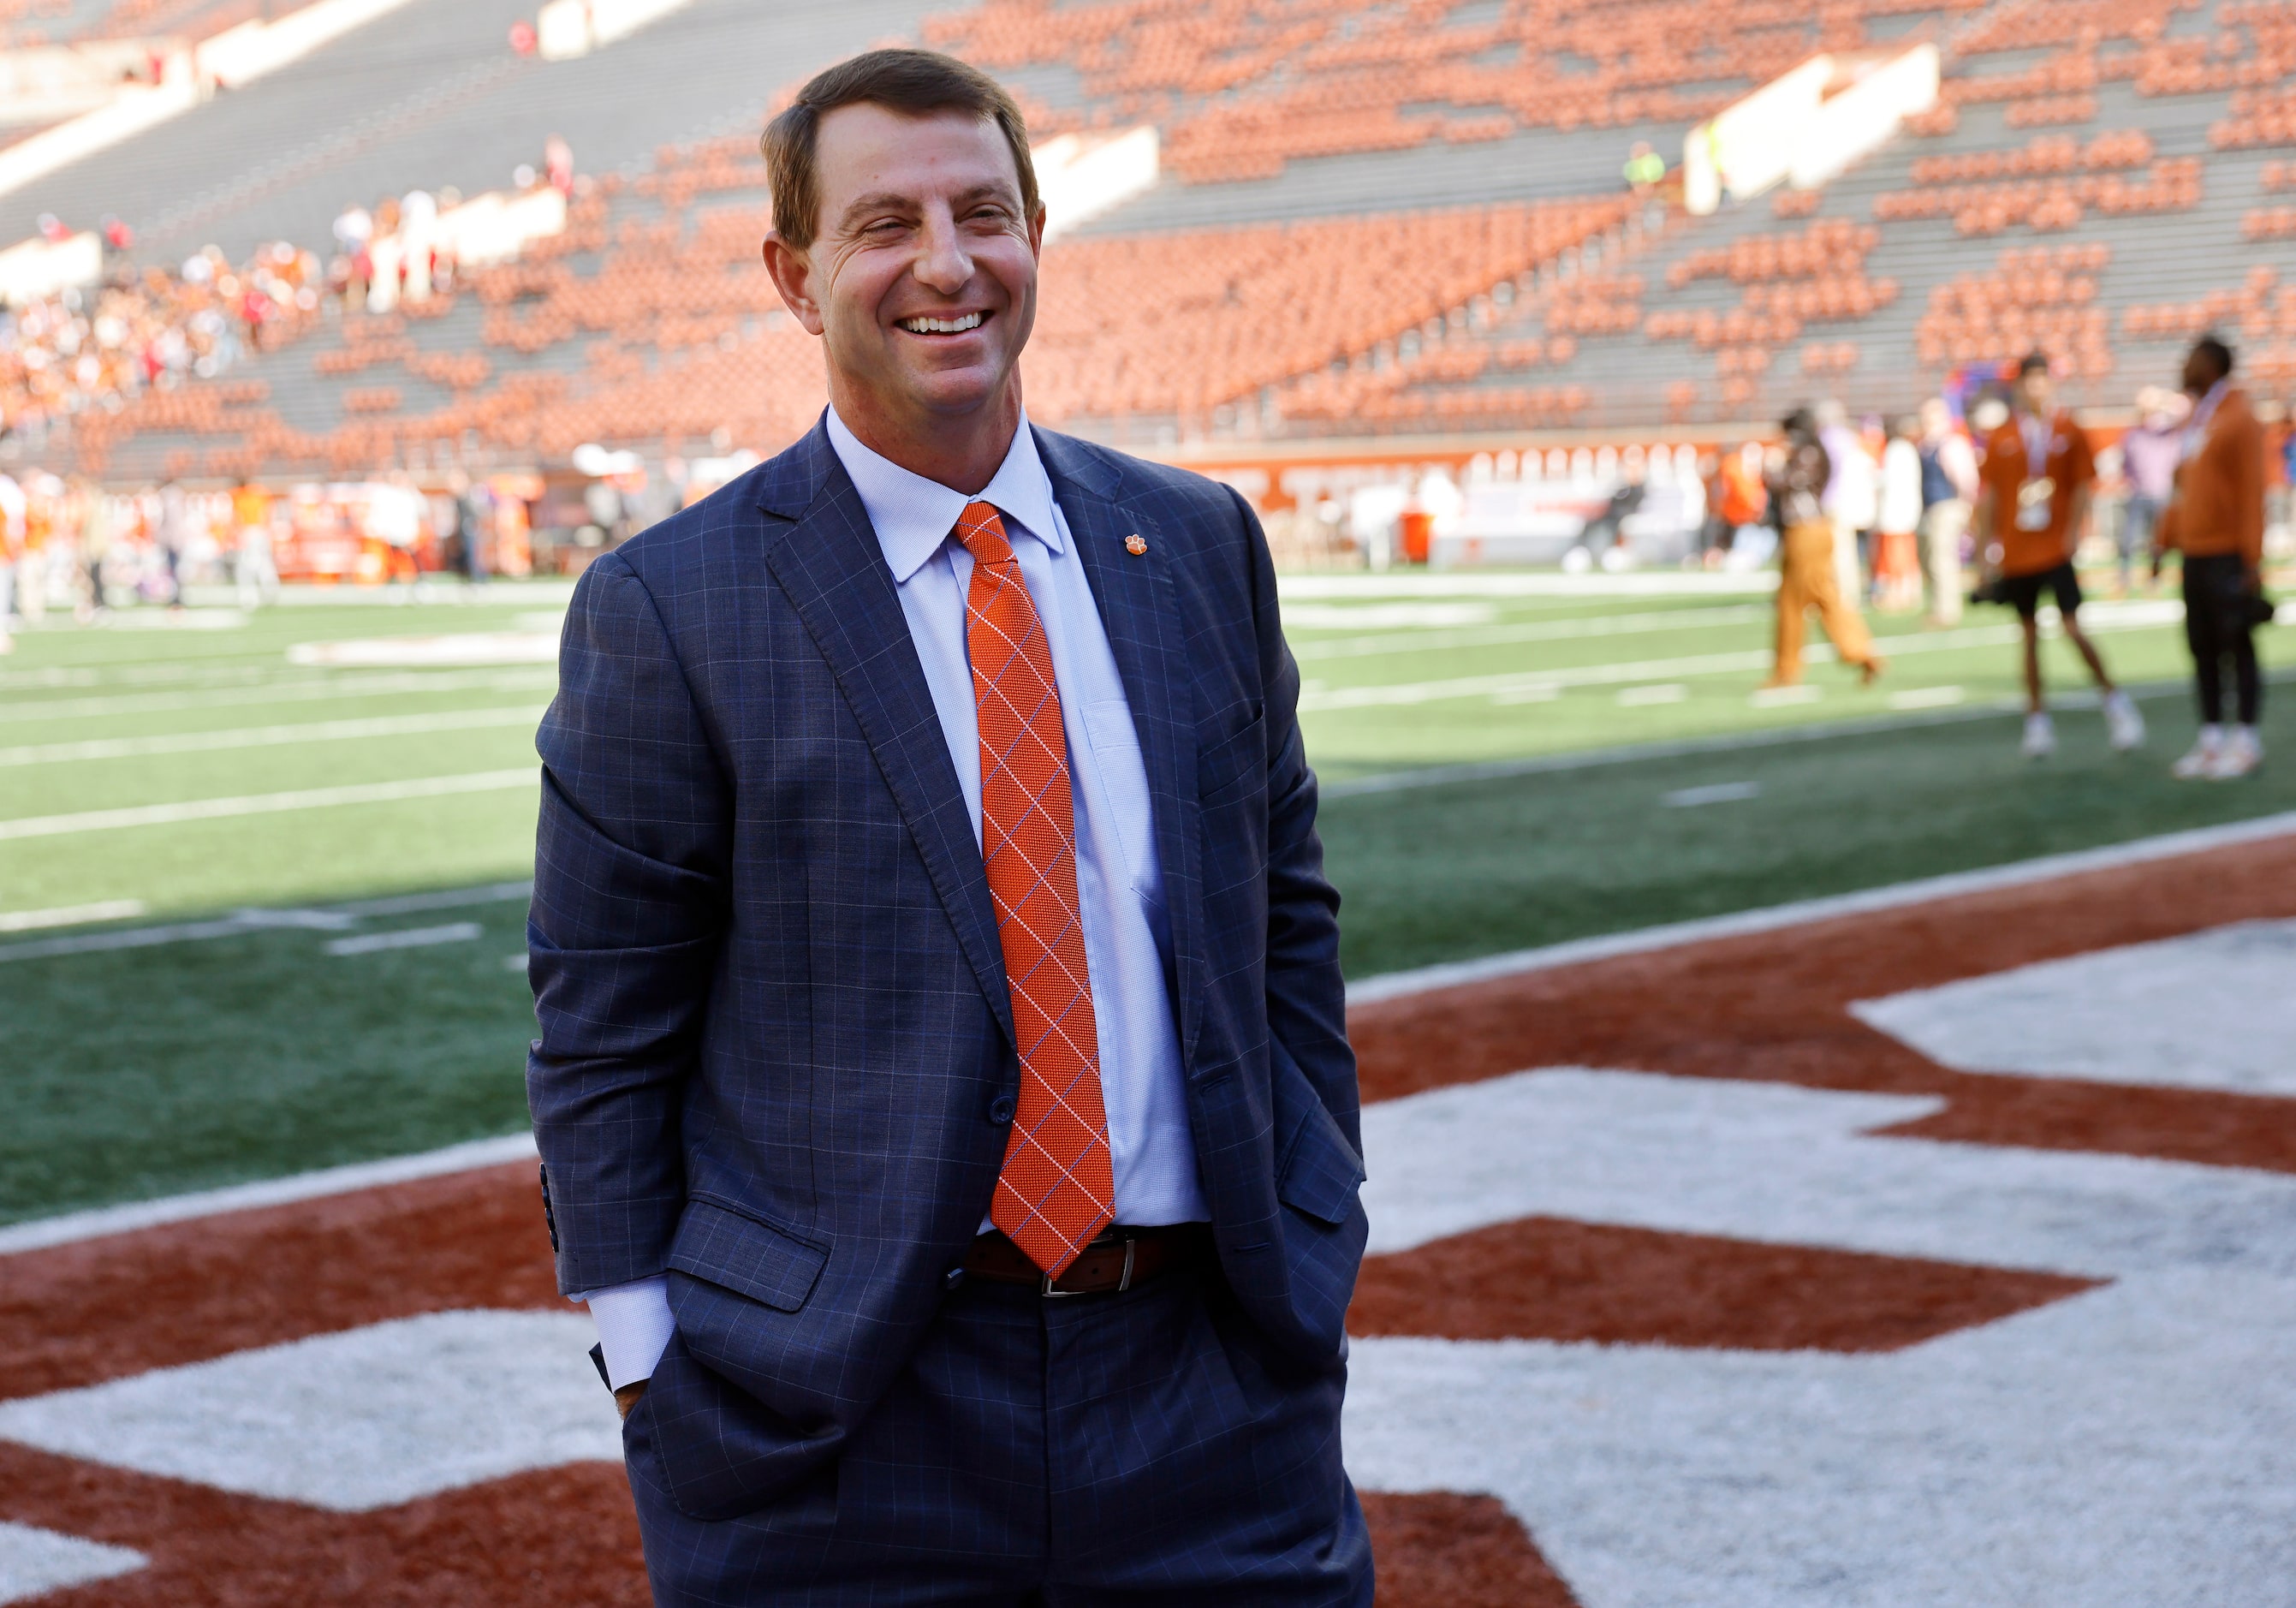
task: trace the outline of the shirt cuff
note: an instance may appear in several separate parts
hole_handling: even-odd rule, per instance
[[[595,1324],[611,1388],[618,1391],[626,1385],[649,1379],[673,1334],[674,1324],[664,1277],[657,1276],[588,1292],[576,1298],[586,1301]]]

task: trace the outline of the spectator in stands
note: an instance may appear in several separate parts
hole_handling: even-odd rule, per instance
[[[2022,630],[2022,668],[2028,702],[2021,751],[2032,759],[2053,754],[2056,742],[2045,696],[2039,655],[2038,607],[2044,592],[2055,600],[2064,634],[2077,649],[2103,696],[2109,738],[2115,751],[2126,751],[2142,743],[2145,726],[2134,701],[2113,683],[2099,652],[2077,620],[2082,596],[2072,558],[2088,516],[2095,476],[2093,446],[2070,411],[2053,408],[2054,385],[2047,357],[2034,352],[2021,361],[2007,417],[1988,441],[1978,510],[1979,529],[2001,550],[1996,599],[2015,609]]]
[[[336,287],[346,308],[365,308],[373,277],[372,242],[378,232],[374,217],[363,207],[354,204],[339,216],[332,228],[340,249],[343,272]]]
[[[544,174],[547,183],[570,200],[574,189],[575,173],[573,155],[569,142],[560,135],[553,134],[545,140],[544,152]]]
[[[2124,596],[2131,590],[2134,567],[2140,553],[2148,554],[2153,549],[2157,525],[2171,495],[2175,470],[2181,454],[2180,408],[2170,392],[2148,385],[2137,394],[2137,421],[2121,438],[2122,472],[2128,489],[2118,538],[2120,590]]]
[[[1666,172],[1666,164],[1663,157],[1658,154],[1647,142],[1637,141],[1633,144],[1623,171],[1625,181],[1637,198],[1647,197],[1663,181]]]
[[[1807,612],[1814,609],[1842,661],[1859,668],[1862,685],[1873,682],[1885,667],[1858,612],[1841,587],[1834,550],[1841,537],[1824,506],[1824,494],[1836,473],[1811,412],[1799,408],[1783,422],[1784,442],[1780,462],[1767,487],[1772,522],[1780,535],[1781,572],[1776,601],[1775,658],[1768,689],[1795,685],[1800,681]]]
[[[2234,779],[2252,773],[2263,759],[2259,730],[2262,684],[2253,638],[2254,627],[2271,617],[2272,606],[2261,593],[2265,460],[2263,430],[2245,390],[2232,384],[2234,358],[2227,344],[2212,336],[2196,342],[2186,360],[2182,383],[2194,403],[2183,432],[2173,496],[2159,524],[2159,546],[2181,552],[2186,630],[2202,724],[2194,748],[2174,764],[2171,773],[2181,778]],[[2224,724],[2224,669],[2229,660],[2234,682],[2236,725],[2227,733]]]
[[[1918,607],[1922,592],[1917,535],[1923,512],[1922,466],[1917,441],[1921,429],[1918,420],[1909,416],[1898,421],[1884,445],[1881,466],[1874,571],[1877,606],[1885,610],[1909,611]]]
[[[1931,398],[1921,409],[1922,559],[1928,595],[1927,619],[1934,627],[1949,627],[1959,621],[1962,607],[1962,546],[1980,479],[1975,452],[1943,398]]]

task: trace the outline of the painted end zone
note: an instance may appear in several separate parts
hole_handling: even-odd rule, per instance
[[[2266,1603],[2296,1576],[2296,1100],[2251,1040],[2296,1041],[2296,1003],[2251,986],[2296,915],[2296,837],[2280,835],[1647,947],[1527,964],[1356,1005],[1374,1238],[1357,1300],[1348,1448],[1380,1551],[1384,1608],[1833,1604]],[[489,1164],[20,1250],[0,1268],[0,1603],[78,1580],[53,1601],[79,1608],[189,1602],[579,1604],[644,1601],[636,1535],[603,1395],[577,1396],[582,1333],[554,1292],[529,1162]],[[520,1410],[515,1436],[422,1427],[422,1380],[462,1366]],[[2079,1033],[2066,1022],[2118,1019],[2140,977],[2148,1032]],[[385,1474],[345,1481],[328,1471],[354,1443],[382,1447]]]

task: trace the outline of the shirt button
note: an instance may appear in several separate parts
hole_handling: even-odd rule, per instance
[[[1003,1093],[996,1096],[990,1103],[988,1110],[989,1120],[997,1125],[1004,1125],[1013,1121],[1017,1108],[1017,1098],[1013,1093]]]

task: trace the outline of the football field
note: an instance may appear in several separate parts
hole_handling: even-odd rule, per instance
[[[2284,982],[2296,951],[2296,786],[2284,768],[2221,786],[2167,777],[2192,731],[2175,611],[2148,598],[2096,607],[2094,628],[2153,727],[2142,752],[2110,753],[2094,700],[2067,697],[2054,759],[2018,757],[2012,622],[1980,612],[1949,631],[1880,621],[1891,672],[1873,689],[1824,660],[1793,696],[1766,695],[1767,600],[1729,581],[1498,576],[1296,577],[1283,589],[1342,923],[1363,1088],[1372,1240],[1354,1304],[1345,1455],[1373,1530],[1382,1608],[1732,1608],[2275,1603],[2296,1565],[2286,1334],[2296,1316],[2296,1021]],[[307,600],[244,617],[223,606],[28,633],[0,678],[0,1600],[88,1608],[352,1601],[475,1608],[637,1605],[646,1596],[613,1410],[581,1355],[591,1326],[554,1292],[523,1113],[524,912],[535,803],[534,726],[550,694],[563,589]],[[2296,723],[2276,707],[2266,743],[2286,753]]]
[[[0,997],[5,997],[11,1075],[0,1087],[0,1222],[514,1132],[523,1122],[523,880],[531,868],[536,724],[549,698],[564,590],[532,586],[428,602],[353,595],[242,614],[226,607],[120,614],[101,627],[33,630],[0,669]],[[1767,905],[2271,812],[2296,805],[2296,778],[2284,767],[2233,787],[2175,783],[2164,769],[2192,734],[2174,604],[2145,599],[2094,604],[2092,626],[2154,725],[2143,753],[2110,754],[2092,701],[2070,698],[2055,759],[2033,766],[2015,753],[2013,620],[1982,610],[1948,631],[1881,619],[1890,672],[1871,690],[1824,661],[1792,695],[1767,695],[1768,600],[1734,578],[1494,575],[1295,576],[1283,586],[1310,751],[1327,788],[1322,817],[1352,977]],[[2072,693],[2079,666],[2060,643],[2050,665]],[[2296,736],[2283,702],[2267,739]]]

